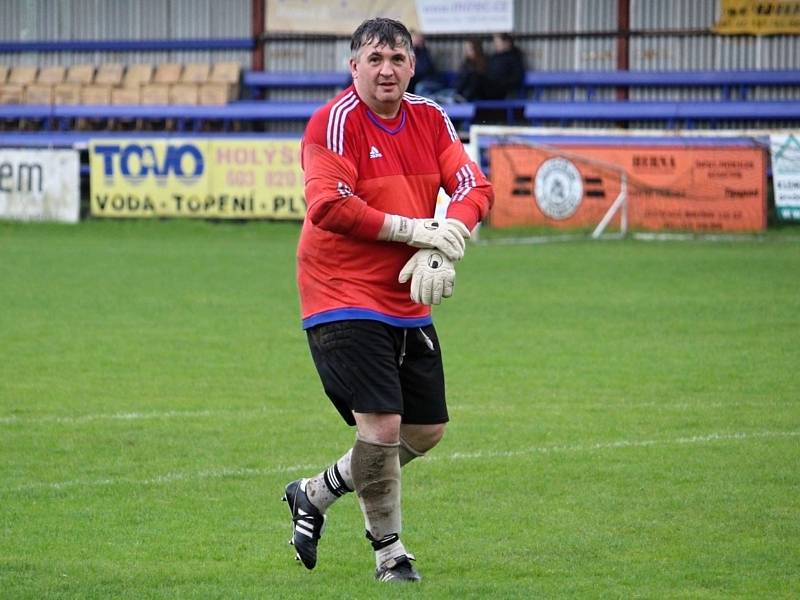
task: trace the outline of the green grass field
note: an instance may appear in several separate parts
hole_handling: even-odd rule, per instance
[[[316,571],[308,572],[293,561],[287,509],[279,499],[286,481],[317,472],[349,447],[353,438],[323,394],[299,324],[294,278],[295,224],[89,221],[76,226],[0,224],[0,598],[32,598],[797,598],[800,585],[800,243],[775,236],[744,243],[567,242],[533,246],[472,246],[460,267],[456,295],[434,311],[447,371],[451,424],[439,448],[404,471],[404,538],[425,580],[419,586],[386,588],[372,581],[373,560],[356,502],[351,495],[332,508]]]

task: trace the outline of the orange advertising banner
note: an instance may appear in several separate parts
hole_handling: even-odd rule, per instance
[[[756,147],[718,146],[652,146],[562,145],[558,149],[515,144],[496,144],[488,148],[491,177],[495,190],[495,203],[490,216],[491,225],[497,227],[546,225],[561,228],[588,228],[598,224],[620,193],[623,169],[627,176],[628,219],[631,227],[639,230],[730,231],[752,231],[766,229],[766,151]]]

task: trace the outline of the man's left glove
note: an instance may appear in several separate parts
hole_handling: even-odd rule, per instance
[[[455,280],[455,270],[451,261],[437,249],[423,249],[416,252],[404,266],[399,275],[398,280],[402,284],[411,279],[410,297],[416,303],[427,305],[439,305],[442,299],[453,295]]]
[[[470,232],[465,224],[455,218],[433,219],[417,219],[396,215],[389,215],[390,226],[385,238],[389,241],[402,242],[417,248],[438,248],[450,261],[457,261],[463,258],[466,244],[465,240],[470,237]]]

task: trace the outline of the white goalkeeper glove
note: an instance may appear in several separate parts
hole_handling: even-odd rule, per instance
[[[399,275],[398,280],[402,284],[411,279],[410,294],[412,300],[416,303],[426,305],[439,305],[442,299],[453,295],[455,280],[455,270],[451,261],[436,249],[423,249],[416,252],[404,266]]]
[[[452,218],[438,219],[417,219],[389,214],[389,230],[386,236],[386,240],[406,243],[411,246],[419,248],[438,248],[450,261],[458,261],[463,258],[466,244],[465,240],[470,237],[470,231],[461,221]]]

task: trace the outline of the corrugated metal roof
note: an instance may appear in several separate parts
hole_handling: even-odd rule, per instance
[[[718,0],[630,0],[630,25],[632,29],[647,30],[705,29],[711,27],[717,19],[718,11]]]
[[[7,41],[73,41],[98,40],[244,38],[251,36],[251,0],[228,0],[221,2],[209,0],[3,0],[3,17],[0,21],[0,39]],[[238,50],[191,51],[12,53],[0,54],[0,61],[6,64],[72,64],[94,62],[156,63],[160,62],[223,61],[236,60],[249,65],[249,52]]]

